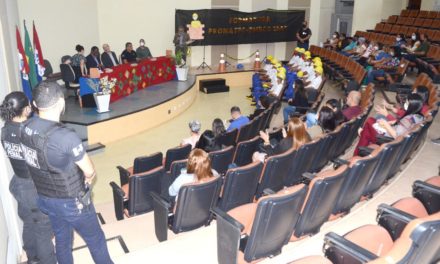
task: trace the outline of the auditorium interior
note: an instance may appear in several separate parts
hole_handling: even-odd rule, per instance
[[[80,135],[97,172],[93,185],[93,200],[112,260],[116,263],[386,263],[440,263],[440,119],[437,115],[440,99],[440,0],[165,0],[161,1],[119,0],[0,0],[0,100],[10,92],[23,90],[17,53],[16,27],[23,33],[25,23],[29,32],[35,22],[44,56],[53,72],[44,77],[57,81],[65,90],[66,110],[60,121]],[[293,115],[306,122],[309,111],[318,112],[331,98],[344,103],[352,84],[359,90],[360,113],[298,148],[256,162],[254,153],[264,147],[259,131],[266,131],[272,138],[282,138],[285,125],[283,110],[290,103],[282,95],[288,89],[286,71],[290,71],[296,56],[304,56],[319,64],[322,80],[306,110]],[[200,24],[221,25],[204,14],[245,14],[255,12],[277,13],[281,19],[298,16],[293,25],[297,31],[306,20],[312,33],[307,51],[300,50],[294,33],[285,41],[250,39],[236,45],[232,36],[216,37],[218,43],[229,39],[229,44],[206,44],[205,40],[189,44],[184,68],[188,70],[186,78],[177,77],[182,65],[175,65],[173,40],[181,20],[179,12],[190,15],[199,12]],[[267,82],[270,63],[276,69],[275,86],[281,78],[284,86],[280,95],[269,95],[275,100],[248,123],[229,135],[233,141],[208,154],[220,176],[214,181],[184,185],[175,204],[169,202],[162,194],[169,191],[163,178],[176,179],[186,164],[192,145],[181,145],[182,140],[190,136],[189,122],[196,119],[201,125],[200,133],[210,129],[214,118],[229,124],[232,106],[239,106],[244,117],[253,114],[260,101],[251,101],[256,82]],[[77,43],[85,47],[85,56],[94,45],[101,49],[106,42],[119,57],[129,41],[136,50],[142,38],[154,57],[134,64],[124,64],[102,73],[116,78],[122,94],[111,93],[109,111],[98,112],[92,94],[83,93],[83,87],[93,85],[85,81],[72,88],[63,78],[61,57],[74,55]],[[359,57],[349,56],[331,42],[334,32],[389,48],[400,33],[409,44],[414,34],[427,36],[429,48],[423,57],[402,56],[394,71],[369,80],[373,67]],[[379,136],[375,144],[357,148],[368,122],[379,115],[379,107],[386,102],[397,105],[419,86],[427,86],[429,96],[423,121],[399,136]],[[0,263],[27,263],[22,240],[22,223],[17,214],[17,204],[8,188],[13,173],[6,154],[0,150]],[[86,244],[76,232],[73,241],[74,263],[94,263]],[[214,32],[205,26],[203,33],[206,37]],[[244,21],[251,24],[259,17]],[[294,78],[301,78],[297,69]]]

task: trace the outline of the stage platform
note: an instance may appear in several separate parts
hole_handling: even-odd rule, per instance
[[[253,71],[248,64],[244,69],[239,70],[234,67],[229,66],[226,72],[221,73],[217,71],[217,67],[210,69],[191,69],[187,81],[179,81],[175,80],[151,86],[136,92],[115,102],[110,104],[111,111],[104,113],[98,113],[95,108],[80,108],[77,100],[72,97],[66,99],[66,109],[65,114],[61,117],[61,121],[70,127],[74,128],[89,145],[98,143],[105,144],[140,133],[163,123],[178,115],[191,106],[199,92],[198,81],[211,78],[222,78],[226,79],[226,83],[232,88],[238,86],[251,85],[251,76]]]

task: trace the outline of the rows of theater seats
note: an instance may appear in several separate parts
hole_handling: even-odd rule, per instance
[[[174,207],[163,197],[167,195],[169,185],[180,174],[180,169],[186,166],[186,158],[190,151],[189,145],[168,150],[166,156],[174,156],[172,163],[168,157],[163,163],[161,152],[141,158],[143,162],[136,158],[133,168],[126,169],[119,167],[122,188],[112,181],[110,184],[113,190],[115,212],[118,220],[122,220],[125,216],[132,216],[142,214],[154,210],[156,235],[159,241],[167,240],[168,227],[175,233],[194,229],[207,224],[212,218],[210,210],[218,205],[219,210],[227,211],[236,207],[253,201],[264,195],[268,190],[272,192],[281,190],[286,186],[296,185],[303,181],[303,173],[317,173],[332,160],[343,154],[353,143],[357,135],[357,131],[362,125],[372,108],[374,96],[372,84],[362,92],[363,112],[359,117],[342,124],[333,132],[324,135],[304,145],[296,151],[292,150],[269,158],[263,164],[259,162],[252,163],[252,154],[257,150],[261,141],[258,136],[227,147],[219,151],[209,153],[213,167],[223,176],[206,183],[186,185],[180,190],[178,202]],[[271,133],[271,137],[282,137],[281,128]],[[227,169],[231,163],[235,163],[238,167],[233,169]]]
[[[381,144],[378,148],[364,148],[365,157],[356,156],[348,160],[333,159],[336,169],[328,169],[315,175],[307,173],[303,174],[305,185],[301,183],[280,191],[278,193],[266,196],[254,203],[238,207],[226,213],[220,209],[216,209],[218,234],[218,257],[219,263],[236,263],[236,259],[243,259],[248,262],[279,254],[283,246],[290,241],[294,241],[318,233],[321,227],[326,221],[330,221],[349,213],[351,208],[358,202],[370,198],[382,186],[390,181],[421,146],[426,138],[427,132],[437,112],[437,108],[428,115],[423,123],[416,126],[406,134],[395,139],[385,138],[380,139]],[[358,263],[356,262],[334,262],[338,263]],[[240,252],[235,249],[239,248]]]
[[[435,176],[423,182],[418,180],[413,183],[413,197],[402,198],[390,205],[380,204],[377,210],[377,225],[365,225],[351,231],[342,236],[332,232],[325,235],[323,248],[325,256],[312,256],[293,261],[289,264],[307,264],[318,263],[322,264],[363,263],[403,263],[408,264],[431,263],[439,263],[440,257],[440,176]]]
[[[348,57],[341,54],[335,51],[313,45],[311,45],[309,49],[312,55],[320,57],[323,62],[324,66],[324,71],[334,79],[344,80],[353,80],[360,85],[366,75],[366,71],[363,66]]]

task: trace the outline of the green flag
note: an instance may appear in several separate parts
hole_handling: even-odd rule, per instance
[[[29,34],[27,30],[26,25],[24,25],[25,33],[25,52],[29,67],[29,80],[32,90],[38,83],[37,76],[35,66],[34,54],[31,40],[30,39]]]

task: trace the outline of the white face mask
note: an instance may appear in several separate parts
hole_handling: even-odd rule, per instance
[[[392,52],[389,53],[393,58],[395,54],[394,53],[394,52]]]
[[[401,39],[402,38],[398,37],[397,36],[396,41],[401,41]]]
[[[416,40],[416,35],[412,35],[411,38],[412,40]]]
[[[140,42],[140,46],[144,46],[146,44],[144,42]]]
[[[377,51],[378,49],[379,51],[379,47],[376,46],[372,48]]]
[[[333,38],[336,38],[338,36],[334,35],[333,34]]]
[[[409,104],[407,100],[404,104],[404,110],[407,111]]]

